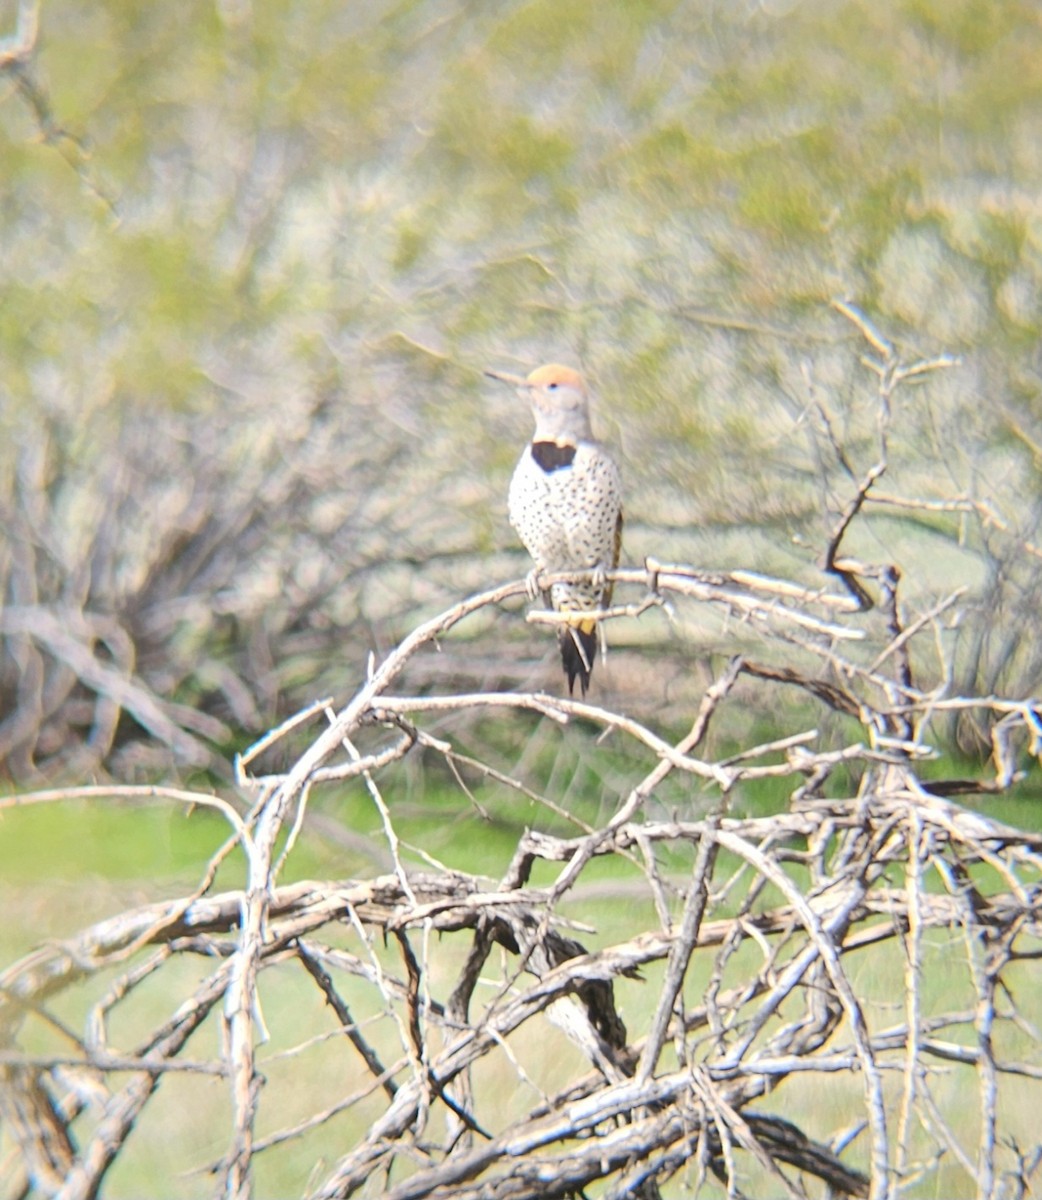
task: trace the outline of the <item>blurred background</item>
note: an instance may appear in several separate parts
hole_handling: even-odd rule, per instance
[[[626,480],[626,563],[650,554],[706,567],[751,567],[816,584],[827,532],[877,452],[875,380],[858,359],[868,347],[829,300],[851,299],[909,359],[949,353],[961,363],[899,394],[883,492],[931,507],[870,506],[848,549],[903,569],[907,603],[924,605],[964,583],[971,589],[953,642],[958,687],[1029,695],[1038,675],[1040,382],[1038,345],[1042,231],[1042,17],[1032,0],[701,2],[548,0],[137,4],[2,1],[0,23],[7,53],[0,81],[0,777],[17,787],[49,780],[227,778],[229,756],[288,713],[321,695],[343,700],[363,677],[369,652],[384,653],[422,617],[529,568],[505,517],[506,484],[531,426],[523,404],[481,369],[525,370],[550,359],[581,367],[596,397],[595,426],[618,454]],[[557,686],[552,637],[521,620],[519,604],[496,621],[475,622],[410,676],[411,686]],[[659,704],[723,643],[679,646],[665,620],[611,627],[618,658],[600,680],[621,703]]]
[[[298,708],[324,697],[339,705],[414,624],[476,591],[523,576],[530,564],[506,520],[507,482],[532,427],[524,403],[481,370],[523,371],[555,359],[581,368],[594,392],[594,428],[613,447],[626,481],[625,565],[650,555],[710,569],[748,568],[839,590],[818,566],[831,529],[880,451],[878,380],[861,360],[870,347],[831,301],[854,302],[908,361],[950,354],[960,361],[896,392],[884,475],[843,546],[852,556],[899,567],[906,624],[962,586],[963,600],[923,635],[917,682],[959,694],[1033,696],[1040,673],[1042,389],[1042,12],[1035,0],[263,0],[136,4],[110,0],[0,1],[0,791],[111,782],[181,784],[231,795],[233,756]],[[211,813],[107,799],[18,806],[0,821],[0,963],[93,918],[192,889],[227,828]],[[748,632],[689,612],[673,625],[659,612],[614,623],[589,698],[671,734]],[[553,827],[556,817],[483,778],[462,783],[413,752],[385,787],[410,866],[430,855],[466,871],[500,876],[524,826]],[[562,810],[603,821],[636,776],[613,742],[522,714],[450,729],[455,749],[531,781]],[[477,616],[411,661],[399,689],[564,688],[551,632],[524,622],[521,600]],[[371,875],[389,866],[378,817],[361,785],[316,795],[284,879]],[[226,1149],[217,1108],[180,1101],[170,1081],[171,1108],[139,1132],[147,1174],[112,1174],[111,1195],[209,1195],[209,1179],[183,1176],[186,1138],[203,1162]],[[714,729],[714,754],[777,736],[835,720],[791,689],[746,687]],[[929,731],[948,756],[936,772],[986,770],[987,732],[954,721]],[[631,927],[630,893],[608,874],[596,909],[599,939]],[[981,801],[1020,827],[1037,827],[1037,769],[1010,801]],[[791,779],[731,797],[735,809],[787,805]],[[315,1161],[302,1153],[264,1194],[299,1194]],[[718,794],[686,785],[660,802],[701,812]],[[298,1030],[300,992],[266,1000]],[[888,633],[879,611],[859,616],[877,649]],[[241,886],[242,862],[230,859],[215,886]]]
[[[530,425],[521,401],[479,373],[561,360],[585,370],[595,395],[595,424],[623,462],[628,518],[624,563],[652,554],[708,567],[741,566],[816,582],[825,535],[875,454],[875,378],[857,361],[867,346],[829,302],[844,297],[863,307],[907,359],[950,352],[963,362],[900,396],[884,492],[933,504],[929,512],[875,504],[851,549],[903,567],[910,597],[973,588],[959,636],[959,686],[1028,695],[1038,673],[1038,456],[1042,447],[1038,337],[1042,234],[1042,21],[1032,1],[730,2],[269,2],[149,6],[57,0],[40,8],[32,53],[6,61],[0,99],[0,774],[12,783],[227,773],[228,754],[307,700],[344,696],[419,616],[529,569],[505,517],[505,489]],[[553,681],[551,639],[516,616],[431,660],[430,675],[488,686]],[[612,689],[665,690],[660,665],[691,666],[666,636],[653,671],[612,672]],[[34,8],[7,0],[0,10],[8,47],[24,35]],[[657,641],[656,632],[614,626],[611,641]]]

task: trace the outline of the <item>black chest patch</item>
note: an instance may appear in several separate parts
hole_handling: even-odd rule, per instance
[[[531,454],[533,459],[543,471],[549,473],[572,464],[576,453],[576,447],[567,445],[560,445],[554,442],[542,441],[531,443]]]

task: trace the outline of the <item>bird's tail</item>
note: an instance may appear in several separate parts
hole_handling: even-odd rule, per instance
[[[574,623],[563,624],[558,627],[558,637],[563,668],[567,677],[570,695],[574,693],[575,679],[579,680],[583,697],[587,694],[597,647],[597,623],[592,620],[579,620]]]

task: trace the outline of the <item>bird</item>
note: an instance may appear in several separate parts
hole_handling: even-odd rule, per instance
[[[558,627],[558,642],[570,696],[578,679],[583,697],[587,694],[597,646],[597,621],[581,615],[610,605],[612,588],[603,575],[618,564],[623,524],[621,475],[612,455],[592,436],[588,391],[580,373],[570,367],[551,362],[532,371],[526,378],[487,369],[486,376],[515,386],[520,396],[530,402],[536,428],[513,473],[508,495],[508,518],[535,564],[527,579],[529,595],[534,599],[540,596],[556,612],[577,614]],[[593,578],[579,582],[554,582],[547,591],[539,588],[540,573],[594,571]]]

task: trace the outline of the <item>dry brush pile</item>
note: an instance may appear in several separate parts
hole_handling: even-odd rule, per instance
[[[256,800],[246,817],[218,798],[169,791],[168,799],[220,807],[249,865],[242,890],[210,893],[216,862],[195,894],[121,914],[34,954],[3,973],[4,1116],[19,1145],[18,1169],[40,1195],[93,1196],[114,1159],[133,1152],[135,1123],[173,1072],[209,1086],[217,1075],[231,1088],[227,1152],[213,1167],[221,1194],[249,1195],[257,1157],[284,1140],[306,1138],[357,1106],[366,1117],[340,1159],[319,1170],[308,1194],[332,1198],[372,1186],[391,1197],[568,1195],[605,1178],[611,1195],[650,1195],[677,1171],[745,1184],[748,1156],[767,1176],[769,1193],[803,1194],[799,1174],[819,1176],[841,1194],[882,1195],[956,1159],[985,1195],[1016,1194],[1038,1154],[1029,1146],[1018,1156],[1000,1134],[1005,1091],[1014,1083],[1042,1079],[1039,1055],[1009,1056],[1009,1031],[1031,1018],[1031,988],[1020,964],[1038,956],[1041,841],[946,800],[945,793],[1008,785],[1018,745],[1036,751],[1040,717],[1030,704],[983,699],[974,706],[994,720],[996,780],[922,782],[916,771],[933,713],[971,703],[928,694],[838,653],[836,613],[813,617],[813,602],[842,606],[842,598],[716,579],[679,567],[617,571],[617,582],[662,601],[723,604],[822,664],[819,672],[736,657],[707,691],[679,741],[610,709],[544,694],[392,695],[389,688],[410,657],[471,613],[523,591],[517,582],[474,597],[414,631],[339,713],[320,706],[300,718],[327,723],[288,771],[244,778]],[[395,837],[393,765],[411,753],[439,756],[464,780],[493,772],[423,729],[426,714],[477,709],[532,709],[551,722],[580,721],[650,749],[656,765],[627,782],[609,819],[566,836],[527,831],[497,882],[430,864],[409,867]],[[296,1030],[303,1088],[308,1077],[304,1047],[332,1025],[355,1058],[340,1097],[261,1138],[258,1117],[286,1105],[280,1088],[265,1085],[263,980],[269,972],[305,971],[328,1008],[327,1018]],[[362,781],[382,814],[396,869],[377,879],[278,884],[313,789]],[[713,722],[724,721],[744,679],[763,687],[801,687],[854,721],[861,737],[826,751],[811,728],[719,761],[699,756]],[[505,1121],[499,1097],[471,1078],[487,1058],[514,1064],[521,1094],[543,1089],[510,1049],[549,1017],[581,1050],[586,1064],[564,1085]],[[591,863],[608,856],[624,859],[641,875],[647,903],[625,939],[593,948],[598,906],[581,900]],[[171,995],[163,1022],[129,1045],[120,1034],[121,1012],[136,989],[186,955],[207,964],[192,987]],[[820,1076],[856,1098],[860,1119],[840,1130],[826,1104],[799,1123],[785,1119],[785,1091]],[[728,816],[728,798],[749,781],[774,776],[794,781],[790,806],[767,817]],[[889,943],[905,965],[900,990],[882,1005],[854,967],[872,948]],[[107,982],[81,1034],[66,1029],[53,1010],[63,994],[96,975]],[[972,1084],[976,1146],[936,1094],[954,1063]],[[617,1004],[614,984],[655,969],[656,986],[632,1015]],[[693,801],[685,815],[661,813],[655,794],[670,777],[682,777]],[[940,938],[958,984],[939,997],[926,978]],[[495,773],[500,786],[555,807],[534,781]],[[214,1022],[221,1028],[220,1053],[193,1055],[194,1034]],[[554,865],[554,881],[538,888],[530,882],[537,861]],[[891,664],[909,642],[901,628],[881,658]]]
[[[1039,1188],[1039,839],[959,802],[1006,792],[1035,764],[1042,728],[1032,693],[1042,665],[1035,288],[1034,92],[992,86],[1038,22],[932,19],[878,25],[879,5],[844,10],[840,42],[807,5],[780,15],[677,6],[674,22],[618,5],[574,38],[568,88],[546,89],[546,26],[510,5],[481,9],[478,53],[463,26],[478,10],[404,6],[396,37],[378,6],[328,6],[307,22],[296,5],[254,44],[241,5],[139,25],[99,7],[85,58],[79,21],[51,20],[43,59],[39,4],[25,0],[0,37],[9,149],[9,330],[0,492],[0,779],[42,790],[0,799],[1,810],[68,799],[169,805],[227,822],[227,837],[189,893],[133,908],[47,944],[0,972],[0,1197],[191,1193],[273,1195],[295,1171],[303,1194],[498,1197],[691,1193],[1022,1196]],[[646,410],[625,432],[633,459],[659,466],[641,532],[649,544],[727,519],[803,537],[823,509],[836,514],[819,561],[831,587],[656,561],[614,572],[619,606],[605,616],[619,660],[678,684],[668,707],[621,702],[603,668],[589,704],[521,688],[494,639],[535,646],[546,631],[503,617],[522,603],[522,582],[479,590],[507,573],[482,488],[469,486],[478,420],[473,377],[504,329],[523,353],[549,343],[603,348],[603,379]],[[878,386],[871,406],[826,402],[847,346],[746,312],[803,312],[838,273],[892,315],[976,349],[979,404],[926,405],[903,450],[916,482],[886,493],[893,402],[952,362],[905,362],[853,307],[836,305],[865,343]],[[456,787],[460,840],[477,843],[506,799],[531,825],[479,874],[409,843],[404,813],[418,767]],[[387,873],[288,883],[315,808],[362,792],[378,817]],[[875,514],[899,514],[976,556],[978,590],[901,578]],[[606,801],[591,817],[553,757],[565,740],[598,775]],[[351,700],[288,707],[344,687],[361,645],[382,646]],[[938,779],[934,754],[955,744],[986,756],[989,766]],[[973,118],[960,127],[953,104],[920,94],[934,74]],[[773,478],[755,468],[780,442],[801,443]],[[191,773],[224,783],[220,794],[154,783]],[[71,170],[72,190],[29,156],[34,143]],[[903,227],[851,229],[882,206]],[[729,649],[708,671],[698,629]],[[271,726],[232,772],[229,752]],[[298,83],[336,82],[301,105]],[[717,495],[693,504],[693,476]],[[777,718],[763,738],[750,712]]]
[[[519,580],[474,595],[426,620],[380,661],[345,706],[317,702],[274,729],[236,762],[240,790],[250,801],[161,787],[93,789],[220,812],[229,834],[193,893],[125,912],[38,950],[0,974],[0,1103],[8,1140],[6,1196],[93,1197],[135,1148],[152,1110],[171,1092],[189,1109],[222,1096],[209,1137],[216,1153],[179,1162],[198,1186],[232,1198],[264,1193],[264,1162],[289,1146],[304,1163],[307,1196],[506,1197],[671,1195],[679,1187],[727,1194],[884,1196],[948,1188],[995,1198],[1031,1192],[1042,1150],[1030,1116],[1042,1083],[1037,1031],[1042,840],[956,803],[952,797],[1006,791],[1039,754],[1042,717],[1032,700],[951,694],[948,641],[961,593],[907,612],[897,571],[847,557],[843,545],[884,471],[893,390],[944,363],[904,365],[867,325],[879,381],[880,457],[856,478],[821,559],[835,586],[818,590],[747,573],[717,573],[657,561],[612,571],[618,603],[603,620],[643,621],[712,609],[730,622],[741,651],[723,663],[689,709],[646,721],[605,705],[536,692],[441,689],[394,689],[431,648],[449,658],[466,623],[525,595]],[[458,784],[465,838],[486,819],[478,792],[511,795],[533,818],[496,877],[464,871],[404,842],[396,807],[417,756]],[[391,869],[378,877],[282,883],[315,794],[364,788],[379,817]],[[610,758],[611,806],[592,822],[562,806],[537,754],[510,770],[474,750],[475,730],[519,729],[538,720],[542,744],[578,726],[591,756]],[[974,778],[930,778],[937,733],[954,716],[972,716],[991,743],[991,769]],[[822,720],[722,751],[751,696],[785,714],[817,710]],[[765,780],[789,793],[779,812],[752,814],[744,798]],[[288,1011],[274,999],[287,979],[307,991]],[[76,994],[89,1000],[75,1027],[67,1015]],[[241,887],[215,887],[241,861]],[[44,792],[18,799],[39,804],[71,792]]]

